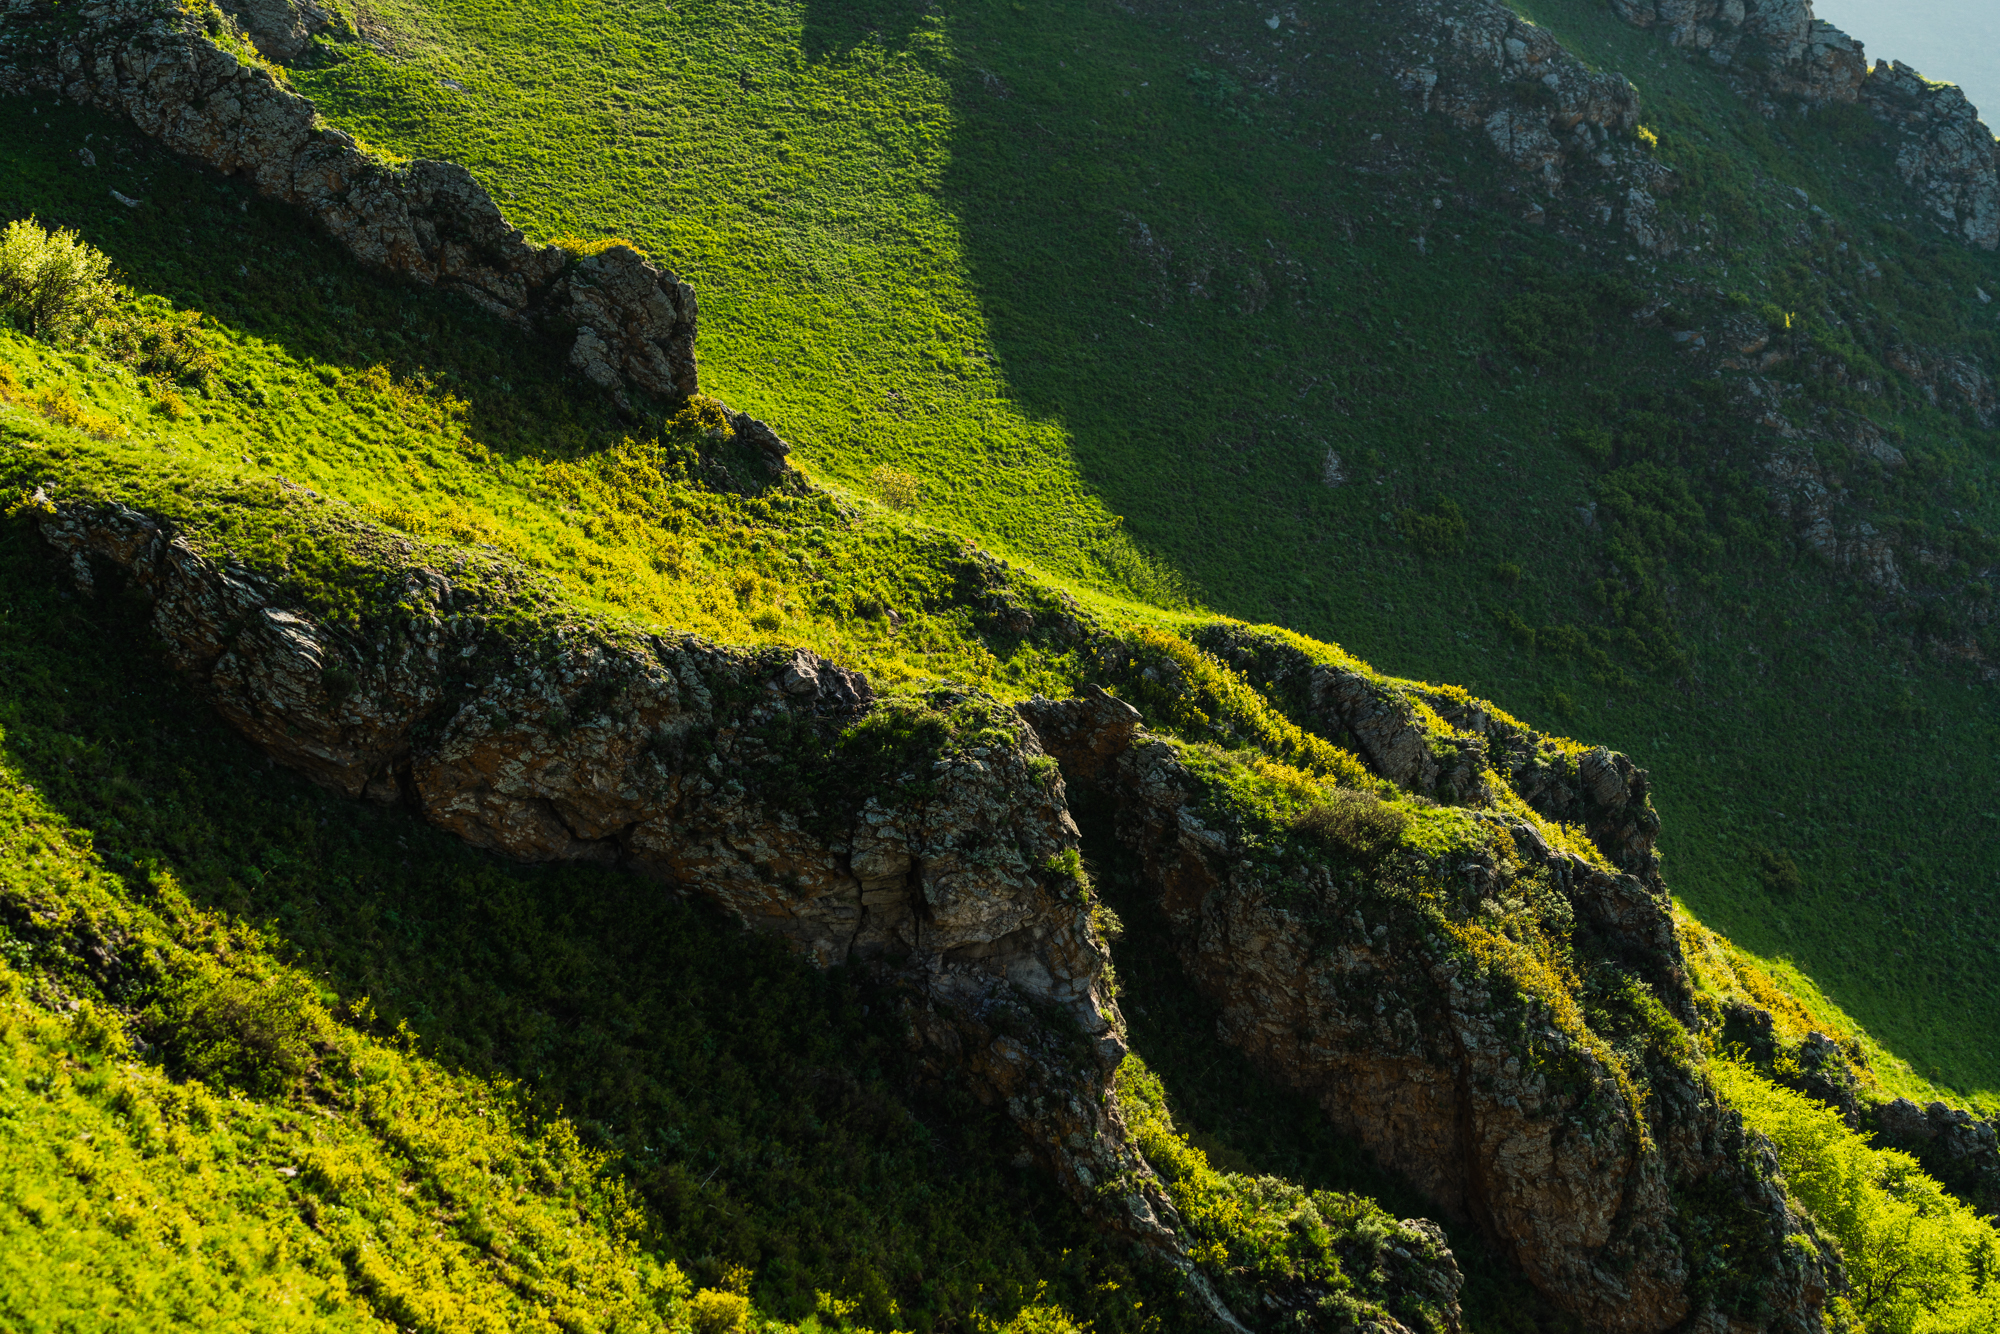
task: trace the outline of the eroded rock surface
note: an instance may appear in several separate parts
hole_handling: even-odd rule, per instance
[[[1194,630],[1193,639],[1225,662],[1270,683],[1275,696],[1288,702],[1301,726],[1356,752],[1375,772],[1411,792],[1460,805],[1490,805],[1494,778],[1502,779],[1538,814],[1552,822],[1580,827],[1618,873],[1550,849],[1538,833],[1518,821],[1512,826],[1517,844],[1534,865],[1548,867],[1569,898],[1579,923],[1596,935],[1601,946],[1644,978],[1682,1022],[1695,1022],[1693,995],[1654,846],[1661,825],[1648,797],[1648,777],[1625,756],[1600,747],[1579,752],[1537,733],[1463,693],[1394,683],[1338,663],[1320,662],[1278,636],[1235,622],[1215,621]]]
[[[1221,1008],[1220,1033],[1276,1078],[1314,1095],[1332,1121],[1426,1191],[1441,1208],[1487,1227],[1543,1292],[1596,1329],[1645,1334],[1677,1329],[1818,1331],[1830,1263],[1785,1199],[1773,1151],[1722,1104],[1691,1062],[1651,1059],[1632,1068],[1605,1045],[1489,971],[1437,924],[1457,914],[1472,922],[1482,909],[1445,907],[1440,919],[1339,862],[1287,866],[1213,804],[1173,743],[1147,734],[1127,705],[1101,695],[1064,702],[1036,701],[1022,708],[1073,781],[1097,787],[1116,811],[1118,837],[1141,858],[1189,979]],[[1464,896],[1489,901],[1526,893],[1536,856],[1523,848],[1518,862],[1459,868]],[[1643,894],[1624,911],[1657,919],[1635,938],[1672,940],[1668,905]],[[1723,1230],[1736,1239],[1726,1260],[1713,1244]]]
[[[1716,64],[1755,71],[1768,91],[1815,103],[1853,101],[1869,70],[1860,44],[1832,25],[1816,19],[1809,0],[1611,0],[1612,9],[1635,26],[1658,29],[1673,46],[1703,53]]]
[[[1468,128],[1478,127],[1504,159],[1537,175],[1548,186],[1560,185],[1576,160],[1602,158],[1601,166],[1613,166],[1613,137],[1628,134],[1639,121],[1638,91],[1620,74],[1592,70],[1564,49],[1549,31],[1523,19],[1495,0],[1427,0],[1406,8],[1412,43],[1398,77],[1403,88],[1421,101],[1423,110],[1444,113]]]
[[[935,1072],[1005,1106],[1068,1191],[1095,1215],[1192,1271],[1174,1233],[1175,1216],[1143,1159],[1127,1145],[1109,1077],[1125,1051],[1084,889],[1057,861],[1078,844],[1061,781],[1031,730],[1009,711],[972,697],[934,700],[928,709],[878,705],[866,680],[803,650],[736,650],[688,636],[623,636],[576,622],[502,631],[520,619],[491,583],[412,565],[388,570],[378,601],[399,611],[356,628],[322,623],[267,576],[209,558],[161,520],[125,507],[49,506],[41,526],[86,592],[119,578],[144,597],[169,661],[229,722],[277,759],[343,795],[404,804],[468,841],[521,860],[613,862],[719,904],[749,927],[785,937],[818,963],[869,967],[898,990],[920,1058]]]
[[[576,260],[558,247],[532,247],[463,166],[421,159],[396,168],[369,157],[345,133],[321,125],[313,105],[223,45],[219,17],[162,0],[115,0],[75,10],[43,0],[8,0],[0,15],[0,93],[47,92],[130,119],[140,131],[176,152],[251,182],[260,194],[301,208],[363,262],[466,297],[490,312],[567,347],[570,363],[593,382],[618,394],[631,389],[669,401],[692,395],[698,387],[694,350],[697,310],[693,289],[625,245]],[[255,2],[269,42],[304,39]],[[303,26],[308,11],[285,9]]]
[[[1810,0],[1611,0],[1613,10],[1635,25],[1660,31],[1673,46],[1700,53],[1725,69],[1740,92],[1763,103],[1768,115],[1778,114],[1772,98],[1790,99],[1809,106],[1862,102],[1877,118],[1901,132],[1896,168],[1941,226],[1965,243],[1989,250],[2000,246],[2000,185],[1994,136],[1957,86],[1932,83],[1901,62],[1883,60],[1870,69],[1862,44],[1814,15]]]
[[[2000,147],[1972,104],[1955,85],[1931,83],[1903,63],[1878,61],[1863,90],[1868,105],[1879,117],[1902,128],[1907,136],[1896,157],[1897,171],[1916,190],[1925,208],[1944,226],[1966,242],[1991,251],[2000,245]],[[1990,416],[1991,390],[1986,397]]]

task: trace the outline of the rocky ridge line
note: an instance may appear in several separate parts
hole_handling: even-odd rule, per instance
[[[1037,775],[1038,743],[1018,722],[983,745],[943,746],[918,773],[891,774],[890,789],[929,790],[909,801],[870,796],[850,816],[792,804],[758,777],[796,734],[846,725],[875,711],[868,682],[805,651],[736,651],[689,636],[618,637],[585,625],[560,625],[521,639],[494,630],[509,608],[462,577],[416,566],[395,570],[389,596],[407,615],[357,634],[328,627],[282,596],[271,578],[210,559],[162,520],[126,507],[48,506],[40,526],[86,594],[117,573],[145,598],[169,663],[237,730],[286,765],[346,797],[404,806],[469,842],[522,861],[588,861],[619,865],[715,903],[750,927],[786,938],[819,965],[882,964],[908,981],[913,1026],[1009,1107],[1073,1193],[1094,1204],[1101,1186],[1125,1179],[1131,1194],[1115,1203],[1133,1233],[1171,1243],[1159,1196],[1101,1093],[1124,1049],[1084,896],[1044,868],[1078,841],[1057,775]],[[1080,1065],[991,1028],[1007,1007],[1050,1006],[1080,1035]]]
[[[1768,118],[1781,114],[1775,98],[1793,99],[1805,107],[1858,102],[1904,137],[1896,168],[1940,226],[1966,244],[1990,251],[2000,246],[2000,146],[1958,87],[1931,83],[1900,62],[1882,60],[1870,68],[1862,44],[1814,15],[1810,0],[1611,0],[1612,9],[1629,23],[1662,32],[1672,47],[1699,53],[1726,71],[1728,80],[1740,95],[1759,104]]]
[[[1661,256],[1680,249],[1680,241],[1660,222],[1658,197],[1675,189],[1674,174],[1628,139],[1640,119],[1640,94],[1621,74],[1594,70],[1547,30],[1521,18],[1499,0],[1422,0],[1406,7],[1405,44],[1395,58],[1395,80],[1424,113],[1439,112],[1465,128],[1481,130],[1500,156],[1552,194],[1574,185],[1586,195],[1582,205],[1606,224],[1618,218],[1633,244]],[[1880,61],[1871,70],[1861,43],[1813,15],[1809,0],[1612,0],[1611,8],[1630,25],[1659,32],[1671,46],[1718,65],[1734,90],[1772,119],[1781,114],[1779,99],[1807,108],[1858,102],[1901,136],[1896,169],[1940,227],[1964,243],[1991,251],[2000,245],[2000,146],[1959,88],[1929,82],[1900,62]],[[1545,210],[1530,199],[1527,219],[1539,222]]]
[[[267,67],[247,61],[220,43],[228,22],[218,10],[180,7],[169,0],[111,0],[78,8],[41,0],[0,0],[0,94],[48,93],[122,117],[170,150],[251,182],[260,194],[300,208],[366,265],[465,297],[497,317],[565,346],[570,364],[597,385],[623,398],[630,389],[665,400],[685,399],[699,387],[694,349],[698,305],[691,287],[623,244],[577,259],[557,246],[532,247],[464,167],[425,159],[394,167],[366,154],[347,133],[322,126],[312,103],[285,87]]]
[[[1336,663],[1317,661],[1276,635],[1236,622],[1214,621],[1193,631],[1193,641],[1229,665],[1268,683],[1274,696],[1296,701],[1294,721],[1324,738],[1355,751],[1374,772],[1409,791],[1463,807],[1494,805],[1493,780],[1499,779],[1548,822],[1579,827],[1614,869],[1611,873],[1567,853],[1555,853],[1535,830],[1519,820],[1510,822],[1511,836],[1557,874],[1582,924],[1607,953],[1645,979],[1681,1023],[1698,1028],[1691,984],[1672,919],[1671,901],[1654,847],[1661,825],[1649,799],[1649,777],[1626,757],[1600,746],[1574,753],[1461,692],[1409,686],[1374,677]],[[1419,708],[1429,708],[1437,721],[1426,722]]]

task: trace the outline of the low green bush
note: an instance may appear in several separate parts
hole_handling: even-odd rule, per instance
[[[1806,887],[1803,878],[1795,860],[1791,854],[1782,850],[1776,851],[1761,845],[1752,845],[1748,851],[1758,879],[1765,889],[1775,896],[1790,897],[1799,893]]]
[[[1442,495],[1436,498],[1428,513],[1407,507],[1397,513],[1397,528],[1407,540],[1426,556],[1440,557],[1455,554],[1464,544],[1469,532],[1469,524],[1463,510],[1453,498]]]
[[[1591,327],[1590,314],[1584,303],[1571,295],[1548,292],[1528,292],[1505,300],[1498,311],[1498,330],[1502,339],[1524,360],[1546,366],[1558,364],[1589,349]]]
[[[80,336],[115,308],[119,295],[109,259],[69,229],[46,230],[31,218],[8,223],[0,233],[0,314],[31,334],[60,340]]]
[[[1396,846],[1409,820],[1403,810],[1383,802],[1375,794],[1339,788],[1320,801],[1315,801],[1292,818],[1292,830],[1328,851],[1366,861],[1376,860]]]
[[[300,1084],[313,1068],[321,1009],[296,975],[279,972],[252,977],[210,966],[177,980],[145,1016],[154,1039],[181,1077],[199,1079],[215,1087],[238,1087],[262,1097],[282,1096]]]

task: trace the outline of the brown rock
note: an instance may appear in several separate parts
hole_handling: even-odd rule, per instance
[[[913,705],[878,705],[865,679],[801,649],[747,652],[684,637],[638,636],[571,621],[509,639],[482,628],[510,609],[503,597],[417,566],[396,570],[377,615],[358,629],[333,629],[283,597],[273,579],[216,562],[159,519],[124,507],[49,506],[42,530],[90,592],[114,569],[148,600],[170,663],[237,728],[276,758],[341,794],[403,803],[471,843],[520,860],[612,862],[719,905],[751,927],[783,936],[819,965],[865,966],[901,992],[915,1045],[936,1078],[965,1081],[978,1096],[1005,1106],[1058,1179],[1091,1214],[1151,1247],[1202,1284],[1174,1234],[1174,1215],[1145,1161],[1127,1145],[1109,1080],[1125,1049],[1085,891],[1049,864],[1078,842],[1059,777],[1045,771],[1035,733],[1005,710],[972,696],[933,701],[946,718],[915,717],[937,737],[864,797],[849,797],[869,780],[831,752],[843,729]],[[824,796],[800,798],[788,747],[803,747],[811,763],[843,766]],[[954,707],[986,721],[972,736],[1006,727],[1010,740],[966,743],[951,728]]]

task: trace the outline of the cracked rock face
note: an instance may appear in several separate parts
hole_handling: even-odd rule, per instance
[[[1714,63],[1727,67],[1745,67],[1761,62],[1763,83],[1772,92],[1797,97],[1814,104],[1854,100],[1868,71],[1861,45],[1835,27],[1815,18],[1809,0],[1611,0],[1611,8],[1634,26],[1659,29],[1673,46],[1703,53]]]
[[[1861,94],[1879,118],[1901,127],[1908,136],[1896,158],[1898,172],[1918,193],[1924,207],[1945,227],[1965,242],[1990,251],[2000,246],[2000,147],[1974,107],[1955,85],[1932,84],[1901,62],[1881,61],[1876,64]]]
[[[336,21],[332,13],[312,0],[227,0],[221,6],[241,27],[261,55],[275,63],[291,64],[307,52],[314,35],[335,29]]]
[[[1907,1098],[1901,1098],[1867,1109],[1859,1118],[1878,1144],[1910,1153],[1929,1172],[1960,1198],[1990,1218],[2000,1218],[2000,1123],[1935,1101],[1922,1108]]]
[[[0,92],[47,91],[125,118],[165,147],[250,183],[264,196],[301,208],[365,264],[461,295],[494,315],[567,346],[572,366],[613,394],[633,390],[671,401],[694,394],[699,384],[693,348],[697,311],[693,289],[625,246],[574,261],[558,247],[531,247],[469,172],[456,164],[420,160],[395,168],[368,157],[346,133],[320,127],[312,104],[221,46],[203,26],[202,15],[163,0],[111,0],[72,15],[46,0],[18,0],[0,12],[8,56],[0,68]],[[268,57],[300,47],[326,16],[308,1],[295,9],[281,0],[237,0],[235,11]]]
[[[1577,162],[1607,154],[1610,136],[1629,133],[1639,120],[1638,93],[1621,74],[1594,72],[1561,47],[1552,34],[1492,0],[1429,0],[1406,8],[1410,37],[1397,78],[1404,91],[1421,100],[1423,111],[1439,111],[1468,127],[1479,126],[1505,160],[1536,175],[1549,187],[1559,186]]]
[[[1700,53],[1728,70],[1739,91],[1755,98],[1788,97],[1812,106],[1861,101],[1881,121],[1900,130],[1903,137],[1896,159],[1898,172],[1917,193],[1923,208],[1960,241],[1989,251],[2000,246],[2000,180],[1994,136],[1957,86],[1931,83],[1901,62],[1879,61],[1871,71],[1862,44],[1813,15],[1810,0],[1611,0],[1612,8],[1631,24],[1660,31],[1673,46]],[[1765,114],[1777,114],[1768,100]]]
[[[117,577],[145,598],[169,663],[238,730],[277,759],[343,795],[405,805],[471,843],[523,861],[583,860],[615,864],[716,904],[749,927],[784,937],[817,964],[866,967],[895,990],[925,1068],[1006,1107],[1061,1183],[1095,1218],[1141,1242],[1197,1279],[1177,1238],[1175,1215],[1145,1161],[1127,1143],[1109,1080],[1125,1049],[1084,887],[1050,865],[1079,843],[1062,785],[1031,730],[1006,710],[970,701],[983,723],[966,738],[947,725],[859,802],[797,796],[804,765],[839,765],[841,785],[865,780],[828,740],[861,723],[896,725],[894,706],[877,704],[866,680],[804,650],[732,650],[691,637],[618,636],[581,624],[507,635],[491,629],[506,603],[430,568],[394,569],[383,601],[398,611],[357,628],[323,625],[260,573],[216,562],[159,519],[124,507],[47,506],[42,530],[86,593]]]
[[[1718,1101],[1698,1071],[1655,1069],[1636,1083],[1533,1000],[1515,996],[1435,935],[1333,866],[1283,873],[1225,824],[1199,818],[1202,788],[1170,743],[1147,735],[1125,705],[1102,697],[1023,707],[1075,780],[1094,784],[1116,809],[1118,837],[1142,858],[1188,978],[1220,1007],[1219,1032],[1274,1077],[1315,1096],[1330,1119],[1451,1212],[1486,1227],[1545,1294],[1595,1328],[1627,1334],[1661,1334],[1672,1329],[1819,1331],[1827,1276],[1807,1226],[1786,1204],[1773,1152]],[[1729,1318],[1713,1305],[1696,1273],[1713,1258],[1701,1251],[1692,1198],[1737,1229],[1735,1310],[1763,1310],[1760,1319]],[[1630,911],[1664,920],[1666,906],[1646,895]]]

